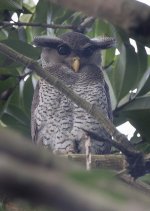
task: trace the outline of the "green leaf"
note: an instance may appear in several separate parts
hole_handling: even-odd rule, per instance
[[[107,73],[109,74],[108,75],[111,82],[112,86],[114,90],[115,95],[117,99],[117,101],[119,101],[122,89],[122,86],[124,78],[125,73],[126,61],[126,50],[123,44],[120,46],[120,50],[121,54],[116,56],[115,63],[112,71]]]
[[[35,8],[36,8],[34,0],[31,0],[27,2],[28,3],[23,2],[23,13],[26,14],[31,14],[35,12]]]
[[[144,95],[146,96],[136,97],[137,98],[133,100],[134,101],[128,103],[122,110],[122,111],[126,111],[141,110],[149,110],[150,108],[150,95]]]
[[[20,96],[19,89],[18,87],[14,88],[16,87],[12,88],[10,87],[6,89],[2,92],[1,92],[2,94],[8,90],[9,91],[10,89],[10,93],[7,98],[8,99],[2,100],[0,100],[0,119],[4,113],[9,105],[9,104],[14,102],[18,107],[20,104]]]
[[[39,0],[38,4],[37,5],[34,13],[30,21],[34,23],[34,22],[41,23],[51,23],[51,3],[46,1]],[[33,40],[34,37],[38,35],[43,35],[47,34],[47,28],[39,27],[32,27],[34,28],[30,28],[30,38],[28,39]]]
[[[8,91],[10,91],[10,95],[8,95],[8,98],[4,100],[1,100],[0,103],[0,118],[1,116],[9,104],[9,103],[13,102],[17,105],[19,106],[20,104],[20,99],[19,101],[20,97],[19,84],[18,78],[17,78],[19,74],[17,70],[15,69],[10,69],[0,68],[0,74],[6,74],[4,75],[9,76],[6,80],[0,81],[0,95]]]
[[[29,129],[30,124],[26,125],[19,123],[21,122],[17,120],[19,119],[17,119],[12,115],[5,113],[2,117],[2,122],[8,126],[9,127],[14,129],[18,131],[24,135],[28,137],[30,137],[30,127]]]
[[[150,151],[150,142],[149,144],[150,141],[146,139],[144,140],[146,141],[142,141],[138,144],[137,144],[135,148],[138,150],[139,150],[145,153],[149,153]]]
[[[145,143],[141,143],[139,146],[141,149],[142,150],[150,152],[150,132],[149,128],[150,122],[150,109],[146,110],[138,110],[134,111],[130,112],[132,111],[125,112],[125,116],[126,115],[128,119],[131,123],[137,130],[137,132],[139,132],[141,136],[141,138],[144,142]]]
[[[0,82],[0,93],[4,92],[2,91],[9,89],[7,88],[12,88],[16,86],[17,82],[16,78],[14,77],[9,77],[8,79]]]
[[[31,106],[33,95],[34,90],[32,80],[32,76],[30,76],[27,80],[24,85],[23,92],[23,101],[24,109],[27,114],[29,117],[30,119],[31,113]]]
[[[133,136],[130,140],[130,141],[135,147],[139,145],[137,144],[140,144],[142,142],[140,134],[139,136],[138,133],[139,135],[138,131],[135,131]]]
[[[3,114],[1,119],[3,123],[7,125],[7,126],[20,131],[20,132],[29,137],[30,137],[30,119],[26,114],[23,109],[24,108],[20,108],[17,104],[9,104],[5,110],[4,114]]]
[[[21,107],[22,103],[21,105],[22,101],[21,103],[20,90],[20,88],[19,83],[18,85],[15,89],[10,98],[8,102],[8,106],[10,104],[16,105],[17,107]]]
[[[137,96],[146,94],[146,93],[150,91],[150,67],[143,75],[143,76],[140,81],[137,88],[137,94],[136,92]]]
[[[10,104],[9,105],[6,110],[6,113],[12,116],[21,124],[27,126],[30,124],[30,120],[23,110],[24,109],[19,108],[17,104],[16,105]]]
[[[115,48],[111,48],[111,49],[104,50],[102,53],[102,60],[103,58],[102,63],[102,65],[105,69],[106,68],[107,71],[107,66],[112,65],[113,65],[113,64],[115,60]]]
[[[0,32],[0,40],[4,40],[8,38],[8,33],[5,29],[1,29]]]
[[[89,36],[93,38],[94,37],[101,37],[105,35],[106,36],[108,36],[109,32],[109,26],[106,22],[102,20],[96,19],[91,29],[87,34]]]
[[[150,174],[146,174],[148,175],[144,175],[143,177],[140,177],[141,180],[146,183],[150,185]]]
[[[144,95],[146,96],[138,97],[136,99],[129,103],[121,109],[119,110],[118,115],[121,117],[126,117],[130,122],[137,130],[141,135],[143,141],[145,141],[143,148],[141,144],[141,149],[144,150],[149,150],[150,148],[147,144],[149,145],[150,139],[150,132],[149,128],[150,122],[150,96],[148,95]]]
[[[22,0],[1,0],[0,5],[0,10],[6,10],[15,11],[19,9],[20,11],[22,8]]]
[[[123,99],[121,98],[123,97],[127,94],[128,94],[129,91],[135,88],[136,80],[137,70],[138,72],[137,56],[134,49],[131,45],[127,45],[129,46],[126,46],[126,65],[124,75],[122,82],[121,92],[119,94],[119,99]]]
[[[11,47],[15,50],[24,55],[29,57],[33,59],[37,59],[39,58],[40,50],[39,50],[36,48],[35,48],[31,45],[25,42],[18,40],[16,40],[12,39],[14,40],[8,39],[10,40],[1,41]]]
[[[145,48],[145,46],[137,42],[136,45],[137,45],[137,49],[138,53],[137,51],[138,63],[138,70],[137,81],[138,83],[141,79],[141,78],[146,71],[148,66],[148,59],[147,54]]]
[[[105,79],[109,87],[109,92],[111,100],[112,111],[113,110],[116,108],[117,104],[117,102],[115,94],[109,79],[107,74],[108,73],[104,72]]]
[[[28,23],[29,22],[30,22],[32,15],[33,14],[22,14],[24,15],[20,16],[19,21]]]
[[[36,48],[33,47],[33,46],[26,43],[22,41],[17,40],[13,40],[9,39],[10,40],[5,40],[1,42],[9,46],[20,53],[33,59],[38,59],[38,58],[40,54],[40,50]],[[11,67],[17,67],[21,65],[18,63],[16,63],[9,59],[7,57],[0,54],[0,67],[7,67],[11,65]]]
[[[134,47],[130,44],[128,36],[123,32],[117,29],[115,33],[115,29],[114,31],[114,36],[116,37],[117,41],[117,47],[120,51],[120,55],[116,56],[116,58],[113,71],[109,73],[108,74],[109,77],[111,82],[114,89],[115,94],[117,98],[118,102],[128,94],[130,90],[137,88],[139,81],[146,70],[147,64],[147,57],[145,49],[141,44],[137,44],[138,50],[136,54]]]
[[[128,120],[126,115],[122,112],[121,115],[119,112],[115,112],[114,110],[113,115],[113,122],[116,127],[124,123]]]

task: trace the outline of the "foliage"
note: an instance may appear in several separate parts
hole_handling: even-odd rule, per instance
[[[86,29],[86,34],[91,37],[106,36],[112,36],[116,38],[117,42],[117,48],[121,54],[115,55],[115,49],[111,49],[102,52],[102,64],[105,70],[105,74],[110,88],[111,99],[114,112],[114,123],[117,126],[129,120],[136,129],[134,136],[131,140],[137,147],[145,152],[150,152],[150,132],[149,128],[150,118],[150,66],[150,55],[148,55],[143,44],[135,41],[137,46],[137,52],[131,44],[130,39],[127,34],[111,24],[103,20],[96,19],[93,25]],[[30,136],[30,110],[33,92],[36,82],[36,77],[33,75],[28,78],[24,76],[29,70],[18,63],[15,63],[2,55],[0,55],[0,113],[1,125],[9,126],[18,130],[27,136]],[[40,0],[36,6],[33,0],[1,0],[0,11],[0,22],[4,21],[11,22],[15,14],[18,16],[18,21],[30,23],[65,24],[79,25],[85,17],[82,13],[70,11],[45,1]],[[43,27],[20,26],[2,25],[0,33],[0,41],[10,46],[14,49],[34,59],[39,59],[40,49],[35,49],[32,45],[33,36],[46,34],[51,35],[58,35],[69,30],[59,28],[54,29]],[[139,132],[142,137],[136,137]]]

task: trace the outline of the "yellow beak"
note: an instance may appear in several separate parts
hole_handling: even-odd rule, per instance
[[[79,71],[80,65],[80,58],[78,57],[73,57],[71,66],[74,71],[77,72]]]

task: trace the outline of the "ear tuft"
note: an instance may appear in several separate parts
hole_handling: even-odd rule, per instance
[[[106,49],[111,48],[116,46],[116,42],[115,38],[111,37],[103,37],[99,38],[95,38],[91,39],[92,43],[96,46],[98,47],[96,48],[102,49]]]
[[[65,42],[62,41],[64,40],[59,39],[61,38],[46,36],[39,36],[35,37],[32,43],[34,43],[32,44],[38,47],[44,47],[55,48],[59,45]]]

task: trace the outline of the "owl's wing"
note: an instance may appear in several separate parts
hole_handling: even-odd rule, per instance
[[[106,82],[105,81],[105,86],[104,86],[107,100],[108,111],[107,109],[109,119],[112,121],[113,121],[113,115],[112,111],[111,102],[109,90],[109,88]]]
[[[39,101],[39,82],[38,82],[35,89],[33,98],[32,102],[31,111],[31,132],[32,140],[35,142],[37,139],[38,134],[38,130],[35,118],[34,113],[35,110],[38,105]]]

